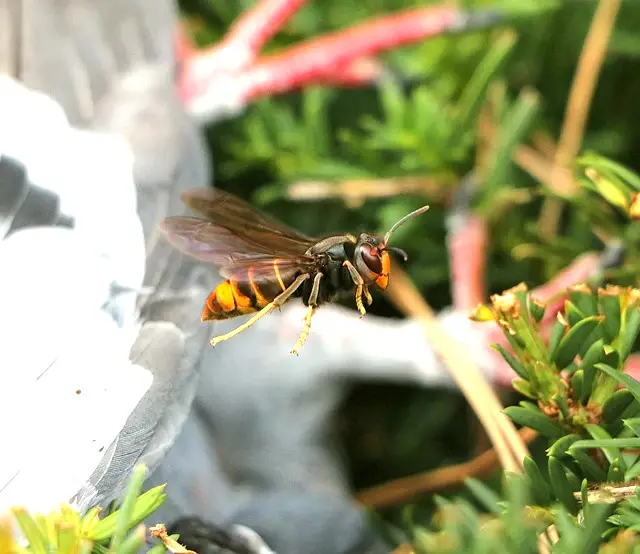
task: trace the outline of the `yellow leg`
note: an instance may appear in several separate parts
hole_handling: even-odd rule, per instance
[[[362,317],[366,316],[366,311],[363,304],[362,297],[364,294],[369,306],[372,302],[372,297],[364,283],[363,279],[351,262],[350,263],[347,259],[343,264],[349,272],[356,286],[355,296],[356,306]]]
[[[363,285],[357,285],[356,287],[356,291],[355,296],[356,306],[362,317],[366,316],[366,311],[364,307],[362,299],[363,291]]]
[[[370,306],[372,304],[373,300],[372,296],[369,291],[366,285],[363,286],[363,291],[368,305]]]
[[[304,344],[309,334],[311,325],[311,320],[317,309],[315,306],[308,306],[307,312],[305,318],[305,325],[296,343],[290,353],[292,354],[299,355],[300,350]]]
[[[275,309],[283,305],[290,297],[311,275],[303,274],[296,278],[296,280],[284,291],[246,322],[226,334],[215,337],[210,341],[211,346],[214,346],[219,343],[228,340],[253,325],[260,319]]]
[[[296,343],[290,353],[292,354],[299,355],[299,352],[306,340],[310,332],[311,320],[317,308],[317,301],[319,293],[320,283],[323,276],[321,273],[317,273],[314,278],[312,288],[309,296],[307,312],[305,318],[305,325]]]

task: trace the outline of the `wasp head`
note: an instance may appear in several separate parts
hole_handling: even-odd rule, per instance
[[[382,236],[366,234],[364,233],[360,235],[355,247],[354,258],[354,265],[367,284],[374,284],[383,290],[387,288],[388,284],[391,263],[389,253],[389,251],[400,256],[405,262],[408,256],[403,250],[393,247],[388,247]]]
[[[384,237],[363,233],[359,237],[355,247],[354,258],[354,265],[367,284],[373,283],[383,290],[387,288],[389,279],[390,267],[390,252],[400,256],[405,262],[408,258],[407,254],[401,249],[388,246],[388,242],[395,230],[406,222],[427,211],[430,206],[424,206],[406,215],[394,224]]]

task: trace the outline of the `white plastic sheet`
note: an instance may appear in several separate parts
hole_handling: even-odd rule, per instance
[[[54,509],[62,502],[71,501],[88,479],[152,382],[152,373],[129,362],[129,352],[138,328],[134,300],[144,275],[144,238],[136,210],[136,194],[132,173],[133,157],[125,142],[117,137],[71,129],[60,106],[45,95],[32,91],[7,78],[0,78],[0,154],[9,156],[26,166],[30,183],[58,194],[61,210],[75,220],[75,228],[27,227],[0,241],[0,438],[0,512],[17,503],[38,512]],[[113,295],[114,290],[131,290],[130,294]]]

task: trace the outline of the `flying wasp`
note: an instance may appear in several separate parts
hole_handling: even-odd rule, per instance
[[[212,346],[229,339],[246,329],[293,297],[300,297],[307,308],[304,327],[291,353],[298,354],[310,331],[312,317],[320,305],[333,301],[340,293],[354,293],[356,306],[362,317],[366,314],[363,299],[371,306],[370,285],[385,291],[388,285],[391,262],[389,253],[398,255],[406,261],[408,255],[401,249],[388,246],[389,239],[396,229],[407,221],[427,211],[429,205],[413,211],[394,224],[384,237],[369,233],[335,235],[319,238],[308,237],[259,212],[237,196],[212,188],[186,190],[181,197],[185,204],[204,217],[172,216],[165,218],[159,226],[173,247],[201,261],[215,264],[224,279],[207,297],[201,316],[202,321],[222,320],[253,313],[251,318],[228,333],[211,339]]]

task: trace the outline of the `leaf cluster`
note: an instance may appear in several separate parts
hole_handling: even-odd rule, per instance
[[[48,514],[31,514],[25,508],[17,506],[12,508],[9,514],[0,519],[0,551],[4,554],[137,554],[146,546],[148,539],[145,526],[140,523],[161,506],[166,498],[163,485],[151,489],[140,495],[146,470],[143,466],[138,466],[132,475],[129,485],[122,501],[104,514],[100,507],[93,507],[83,515],[66,503]],[[167,552],[165,545],[159,542],[149,550],[143,550],[151,554],[159,554]]]
[[[571,288],[560,311],[534,299],[523,283],[493,297],[489,304],[479,306],[473,316],[476,321],[492,321],[501,327],[510,347],[494,346],[517,375],[513,382],[514,388],[526,399],[504,410],[514,423],[533,429],[547,445],[543,459],[525,458],[523,475],[502,474],[502,493],[475,479],[466,480],[472,501],[460,497],[437,499],[438,511],[430,527],[413,526],[409,536],[415,552],[448,553],[520,552],[587,553],[640,553],[640,383],[624,372],[629,356],[635,349],[640,329],[640,288],[609,285],[600,288],[588,282]],[[631,217],[638,176],[623,166],[591,154],[579,163],[598,170],[590,188],[610,200]],[[541,325],[551,317],[556,318],[548,338],[541,335]]]
[[[546,306],[532,298],[523,284],[491,298],[491,304],[477,309],[476,319],[498,322],[509,342],[510,350],[496,347],[518,376],[513,385],[528,399],[505,409],[505,413],[517,424],[534,429],[548,445],[542,463],[528,456],[524,461],[524,474],[503,474],[501,494],[473,478],[466,481],[473,498],[436,499],[438,509],[430,527],[411,526],[410,539],[415,553],[535,553],[543,551],[557,553],[640,552],[640,480],[640,383],[622,371],[640,331],[640,289],[609,287],[591,291],[586,285],[573,288],[565,304],[565,316],[558,315],[549,339],[545,342],[538,329],[545,315]]]

